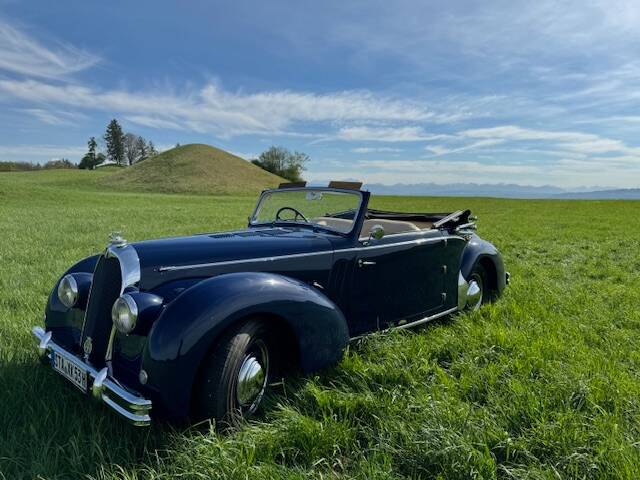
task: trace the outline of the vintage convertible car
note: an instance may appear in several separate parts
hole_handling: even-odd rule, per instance
[[[337,363],[350,340],[375,331],[414,326],[467,308],[472,310],[501,293],[509,281],[500,254],[493,245],[474,234],[475,225],[468,209],[449,213],[400,213],[368,209],[370,194],[351,182],[331,182],[328,188],[307,187],[303,184],[287,184],[263,192],[245,230],[128,243],[117,234],[103,253],[86,258],[70,268],[53,287],[44,316],[45,328],[33,327],[41,359],[85,393],[108,405],[135,425],[150,425],[151,418],[206,419],[232,423],[255,412],[269,384],[292,368],[306,373]]]

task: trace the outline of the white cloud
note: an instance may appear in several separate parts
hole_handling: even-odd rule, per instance
[[[404,149],[389,147],[359,147],[351,149],[352,152],[361,154],[376,153],[393,153],[402,152]]]
[[[0,20],[0,70],[3,70],[33,77],[56,78],[86,69],[99,62],[100,58],[92,54],[63,43],[57,43],[45,46],[25,33],[10,25],[5,20]]]
[[[212,132],[221,136],[229,136],[243,134],[282,134],[295,123],[314,122],[380,121],[385,122],[404,121],[423,121],[437,118],[436,114],[428,111],[409,100],[393,98],[360,91],[348,91],[325,94],[304,93],[285,91],[262,93],[237,93],[225,91],[215,85],[210,84],[199,90],[181,95],[163,92],[154,93],[119,90],[97,90],[80,85],[68,84],[61,85],[32,80],[0,79],[0,90],[12,96],[27,101],[83,109],[94,109],[122,113],[133,122],[150,127],[180,129],[201,132]],[[419,127],[404,127],[397,129],[369,129],[365,126],[340,130],[343,138],[380,140],[379,134],[386,135],[389,141],[403,141],[428,138]],[[317,136],[303,133],[299,135]]]
[[[516,183],[537,186],[551,185],[568,188],[577,188],[592,185],[614,185],[620,188],[637,188],[637,178],[640,178],[640,163],[637,158],[621,158],[615,159],[603,158],[584,160],[566,159],[548,164],[534,163],[520,163],[472,161],[404,160],[397,161],[379,160],[348,162],[323,170],[311,170],[304,175],[311,181],[318,181],[329,178],[353,178],[367,183],[396,184],[434,183],[438,184],[457,183],[480,183],[487,184]],[[602,178],[605,171],[607,176]]]
[[[453,153],[458,153],[470,150],[478,149],[482,148],[496,145],[504,142],[504,139],[492,138],[489,138],[481,140],[463,146],[457,147],[453,147],[438,145],[429,145],[425,147],[426,150],[433,153],[433,156],[438,156],[445,155]]]
[[[133,123],[144,126],[152,128],[161,129],[184,130],[186,129],[184,125],[170,120],[143,115],[129,115],[124,118]]]
[[[40,108],[26,108],[20,110],[36,118],[42,122],[51,125],[75,125],[78,121],[87,119],[86,115],[76,112],[71,112],[55,110],[48,110]]]
[[[422,127],[413,126],[389,127],[354,126],[356,127],[344,127],[339,130],[335,137],[336,139],[350,141],[369,141],[392,142],[412,142],[430,140],[442,138],[442,136],[427,133]]]
[[[18,160],[23,161],[38,161],[43,159],[66,158],[72,158],[81,156],[86,153],[86,146],[43,145],[32,144],[34,145],[0,145],[0,161],[13,161]]]
[[[530,129],[511,125],[486,128],[472,129],[461,132],[461,136],[465,137],[504,141],[541,141],[547,144],[551,142],[556,144],[559,150],[586,154],[593,153],[602,153],[617,152],[640,155],[640,148],[629,146],[619,140],[606,138],[595,134],[569,131],[554,131]]]
[[[381,160],[373,160],[369,161],[361,161],[357,163],[358,166],[367,169],[383,170],[397,172],[406,172],[420,175],[420,172],[428,172],[429,176],[435,173],[449,173],[453,171],[467,172],[481,170],[482,175],[504,174],[508,175],[513,174],[524,174],[537,173],[541,172],[541,167],[536,165],[495,163],[482,163],[474,161],[449,161],[427,160],[401,160],[392,162]]]

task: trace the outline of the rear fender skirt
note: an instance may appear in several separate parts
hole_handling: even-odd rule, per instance
[[[165,413],[170,417],[184,417],[188,414],[192,387],[200,364],[209,350],[223,332],[235,323],[254,315],[262,315],[268,318],[279,317],[286,323],[296,336],[301,369],[306,372],[320,369],[338,361],[349,341],[348,328],[343,314],[335,304],[319,291],[308,285],[292,278],[270,273],[242,272],[221,275],[201,282],[185,291],[166,307],[151,329],[143,356],[143,367],[148,375],[149,387],[156,392]]]
[[[476,235],[472,235],[463,252],[461,266],[461,272],[464,278],[468,279],[471,272],[478,262],[490,261],[495,269],[495,279],[493,279],[497,294],[501,294],[506,285],[506,276],[502,256],[494,245],[487,241],[483,240]]]

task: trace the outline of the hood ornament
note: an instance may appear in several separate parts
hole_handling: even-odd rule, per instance
[[[127,240],[123,237],[121,232],[117,231],[116,231],[109,233],[109,244],[113,246],[119,247],[123,247],[127,244]]]

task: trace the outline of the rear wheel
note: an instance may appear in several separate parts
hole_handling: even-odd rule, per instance
[[[211,419],[224,426],[233,426],[238,424],[241,419],[252,416],[258,409],[273,375],[275,358],[273,354],[272,341],[264,323],[256,319],[252,319],[229,332],[217,343],[203,363],[194,395],[194,414],[197,419]]]
[[[468,280],[467,303],[466,308],[470,310],[475,310],[479,309],[481,305],[489,301],[489,296],[486,270],[483,265],[477,264],[473,269]]]

